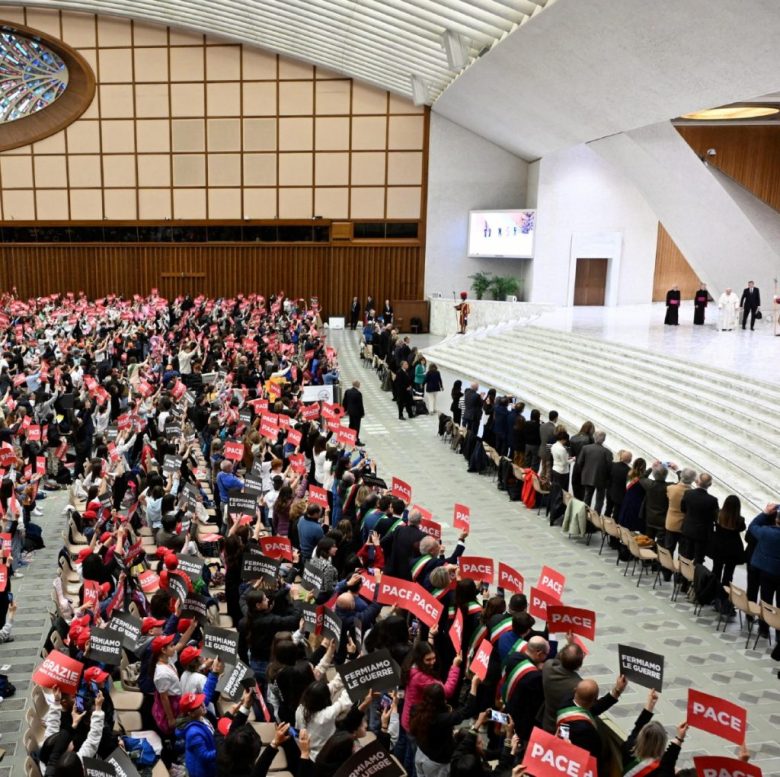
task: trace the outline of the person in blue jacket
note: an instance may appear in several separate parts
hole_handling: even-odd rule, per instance
[[[777,503],[770,503],[765,508],[750,524],[748,531],[756,541],[756,546],[750,561],[751,565],[760,573],[760,599],[770,605],[780,604],[780,514]],[[772,655],[776,660],[780,660],[780,634],[776,634],[777,645]],[[769,626],[761,620],[760,627],[762,635],[769,637]]]
[[[219,670],[210,672],[204,687],[204,692],[199,694],[191,693],[182,695],[179,705],[179,713],[182,717],[176,736],[184,742],[185,764],[189,777],[216,777],[217,771],[216,764],[217,752],[215,732],[213,725],[206,717],[206,706],[214,694],[218,680],[219,673],[224,668],[220,659],[215,659],[214,666]]]

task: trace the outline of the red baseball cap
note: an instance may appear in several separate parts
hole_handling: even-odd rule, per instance
[[[111,590],[111,584],[107,582],[100,585],[100,591],[103,596],[105,596],[109,594]]]
[[[193,661],[201,656],[201,649],[193,646],[189,646],[184,648],[180,655],[180,662],[182,665],[186,665]]]
[[[151,650],[153,655],[157,655],[161,652],[163,648],[171,644],[174,639],[174,635],[167,635],[163,636],[158,636],[153,639],[151,645]]]
[[[71,622],[70,627],[71,629],[76,628],[81,628],[89,626],[91,622],[91,616],[88,614],[82,616],[78,618],[74,618]]]
[[[156,557],[160,558],[164,558],[165,556],[169,554],[170,550],[163,546],[161,546],[156,549],[155,553]]]
[[[182,633],[187,630],[190,626],[192,622],[192,618],[179,618],[177,626],[177,632]]]
[[[100,544],[104,544],[108,542],[112,539],[113,536],[111,532],[107,531],[101,534],[100,539]]]
[[[83,514],[83,518],[91,520],[96,520],[98,516],[96,511],[91,509],[87,509]]]
[[[84,671],[83,678],[89,682],[95,682],[102,685],[108,678],[109,674],[96,666],[92,666]]]
[[[77,557],[77,563],[82,563],[93,552],[91,547],[86,547],[80,551]]]
[[[156,619],[152,617],[147,617],[142,620],[142,624],[141,629],[142,634],[147,634],[152,628],[164,626],[165,620],[160,619]]]
[[[189,713],[197,709],[205,703],[205,694],[188,693],[183,695],[180,699],[179,710],[182,713]]]
[[[164,563],[167,569],[172,570],[176,569],[178,566],[178,558],[174,554],[170,553],[164,557]]]
[[[230,730],[233,720],[232,718],[226,716],[219,719],[217,727],[218,732],[224,737],[226,737]]]
[[[77,628],[72,638],[78,648],[81,649],[85,648],[88,641],[91,635],[91,632],[89,628]]]

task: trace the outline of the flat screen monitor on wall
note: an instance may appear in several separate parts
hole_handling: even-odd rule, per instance
[[[536,211],[527,209],[506,210],[470,211],[469,218],[468,257],[479,257],[533,258]]]

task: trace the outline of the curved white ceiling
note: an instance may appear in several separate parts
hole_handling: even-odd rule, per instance
[[[143,21],[176,26],[255,45],[341,73],[412,98],[411,76],[422,79],[427,88],[427,102],[432,102],[458,73],[449,69],[441,38],[446,29],[460,37],[466,48],[468,65],[481,52],[503,38],[554,0],[39,0],[24,5],[124,16]],[[18,5],[8,0],[0,0],[0,4]]]

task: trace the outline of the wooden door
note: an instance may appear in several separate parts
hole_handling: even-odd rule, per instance
[[[587,259],[577,258],[574,298],[574,306],[603,306],[605,302],[606,287],[608,264],[608,259]]]

